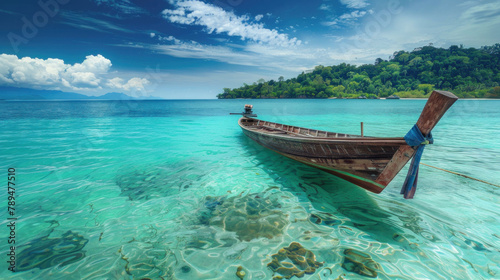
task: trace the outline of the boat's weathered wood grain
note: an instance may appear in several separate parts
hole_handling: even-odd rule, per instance
[[[396,152],[393,157],[387,165],[383,171],[375,181],[380,184],[386,186],[388,185],[399,172],[413,156],[416,152],[411,146],[405,145],[407,146],[401,146]]]
[[[416,124],[424,136],[427,136],[446,112],[458,98],[452,93],[445,91],[433,91],[433,92],[426,103]],[[387,186],[411,158],[412,158],[416,151],[413,147],[407,145],[401,146],[384,170],[376,180],[377,183]]]
[[[242,118],[239,122],[245,134],[250,138],[263,146],[290,158],[322,170],[337,176],[373,192],[378,193],[382,191],[384,186],[374,182],[401,145],[405,145],[404,138],[379,138],[333,133],[326,134],[327,132],[266,122],[250,118]],[[331,137],[315,137],[316,134]]]
[[[426,104],[416,124],[424,136],[427,136],[439,121],[446,112],[459,98],[450,92],[444,91],[433,91]]]

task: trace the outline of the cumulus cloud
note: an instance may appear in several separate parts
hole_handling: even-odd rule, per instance
[[[76,73],[71,73],[71,85],[75,88],[97,88],[99,87],[100,79],[97,78],[94,73],[88,72],[74,72]]]
[[[127,91],[145,91],[145,85],[150,84],[149,80],[142,78],[133,78],[126,82],[125,81],[124,79],[116,77],[112,79],[108,80],[107,85],[111,88],[121,89]]]
[[[0,85],[4,85],[18,87],[40,89],[63,90],[76,90],[76,91],[108,88],[112,90],[119,89],[127,91],[132,90],[145,90],[144,86],[150,82],[146,79],[132,78],[126,82],[120,78],[107,79],[108,73],[112,65],[111,61],[101,55],[89,55],[82,63],[66,64],[63,60],[53,58],[43,59],[27,57],[19,58],[15,55],[4,54],[0,54]]]
[[[86,56],[86,58],[81,64],[79,63],[74,64],[74,65],[69,67],[67,71],[70,72],[90,72],[98,74],[107,73],[111,66],[112,65],[110,60],[106,58],[101,55],[93,56],[95,55],[88,55],[90,56]]]
[[[230,36],[236,36],[244,40],[248,39],[253,41],[272,45],[287,46],[300,45],[301,41],[296,38],[289,39],[287,35],[279,33],[277,30],[265,28],[263,24],[251,22],[250,17],[246,16],[238,16],[219,7],[196,0],[183,0],[176,2],[171,2],[176,6],[176,10],[167,9],[163,11],[163,17],[173,23],[202,26],[206,28],[207,33],[224,33]]]

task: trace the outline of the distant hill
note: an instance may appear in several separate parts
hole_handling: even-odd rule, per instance
[[[73,100],[88,99],[89,97],[85,95],[74,93],[65,92],[53,90],[37,90],[24,88],[4,87],[0,87],[0,99],[9,100],[57,100],[55,99]]]
[[[65,92],[54,90],[39,90],[23,88],[7,87],[0,87],[0,100],[68,100],[93,100],[97,99],[102,100],[131,100],[154,99],[163,99],[156,97],[145,97],[137,98],[126,95],[126,94],[114,92],[105,94],[100,96],[89,96],[81,94],[69,92]]]
[[[485,46],[478,49],[454,45],[447,49],[428,46],[417,48],[410,52],[404,51],[397,51],[387,60],[377,58],[374,64],[368,64],[357,66],[344,63],[336,66],[316,66],[313,70],[301,73],[295,78],[286,80],[281,76],[278,81],[272,80],[266,81],[262,79],[256,83],[233,89],[225,88],[217,97],[221,99],[232,98],[356,98],[363,96],[370,98],[386,97],[390,96],[426,98],[434,89],[451,91],[461,98],[500,98],[500,43],[492,46]]]
[[[92,99],[96,99],[111,100],[133,100],[138,99],[122,93],[114,92],[110,92],[112,93],[107,93],[103,95],[96,97],[92,97]]]

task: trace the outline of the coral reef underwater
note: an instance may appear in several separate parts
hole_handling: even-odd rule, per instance
[[[279,275],[276,276],[272,279],[282,279],[282,277],[289,279],[295,276],[300,278],[307,274],[311,274],[315,273],[316,269],[322,266],[324,264],[316,261],[316,258],[313,252],[304,248],[299,242],[292,242],[290,245],[279,250],[277,254],[272,254],[272,261],[266,265],[271,269],[271,270]]]
[[[16,271],[25,271],[36,268],[44,269],[58,265],[63,266],[73,263],[85,258],[85,251],[82,250],[89,241],[76,232],[68,231],[60,237],[56,238],[50,238],[46,236],[29,241],[29,242],[18,249],[24,249],[18,254]]]
[[[265,193],[261,194],[249,194],[242,196],[236,196],[227,198],[223,196],[219,197],[206,197],[204,203],[205,210],[201,211],[200,220],[202,224],[217,226],[222,228],[227,231],[235,232],[240,240],[245,241],[263,237],[270,239],[276,236],[282,235],[284,228],[289,224],[288,215],[278,209],[282,207],[275,196],[268,196]]]

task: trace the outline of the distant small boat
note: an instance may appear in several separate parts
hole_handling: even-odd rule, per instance
[[[403,188],[402,192],[406,198],[412,198],[415,192],[418,172],[418,162],[423,151],[424,144],[432,144],[431,131],[445,113],[458,98],[450,92],[440,91],[434,91],[428,100],[416,124],[405,137],[372,137],[364,136],[362,130],[360,135],[343,134],[276,123],[257,119],[252,110],[252,105],[245,105],[244,113],[232,113],[242,115],[238,122],[245,135],[261,145],[287,157],[337,176],[374,193],[382,192],[409,160],[416,155]]]
[[[396,95],[393,95],[386,97],[386,99],[400,99],[400,97]]]

